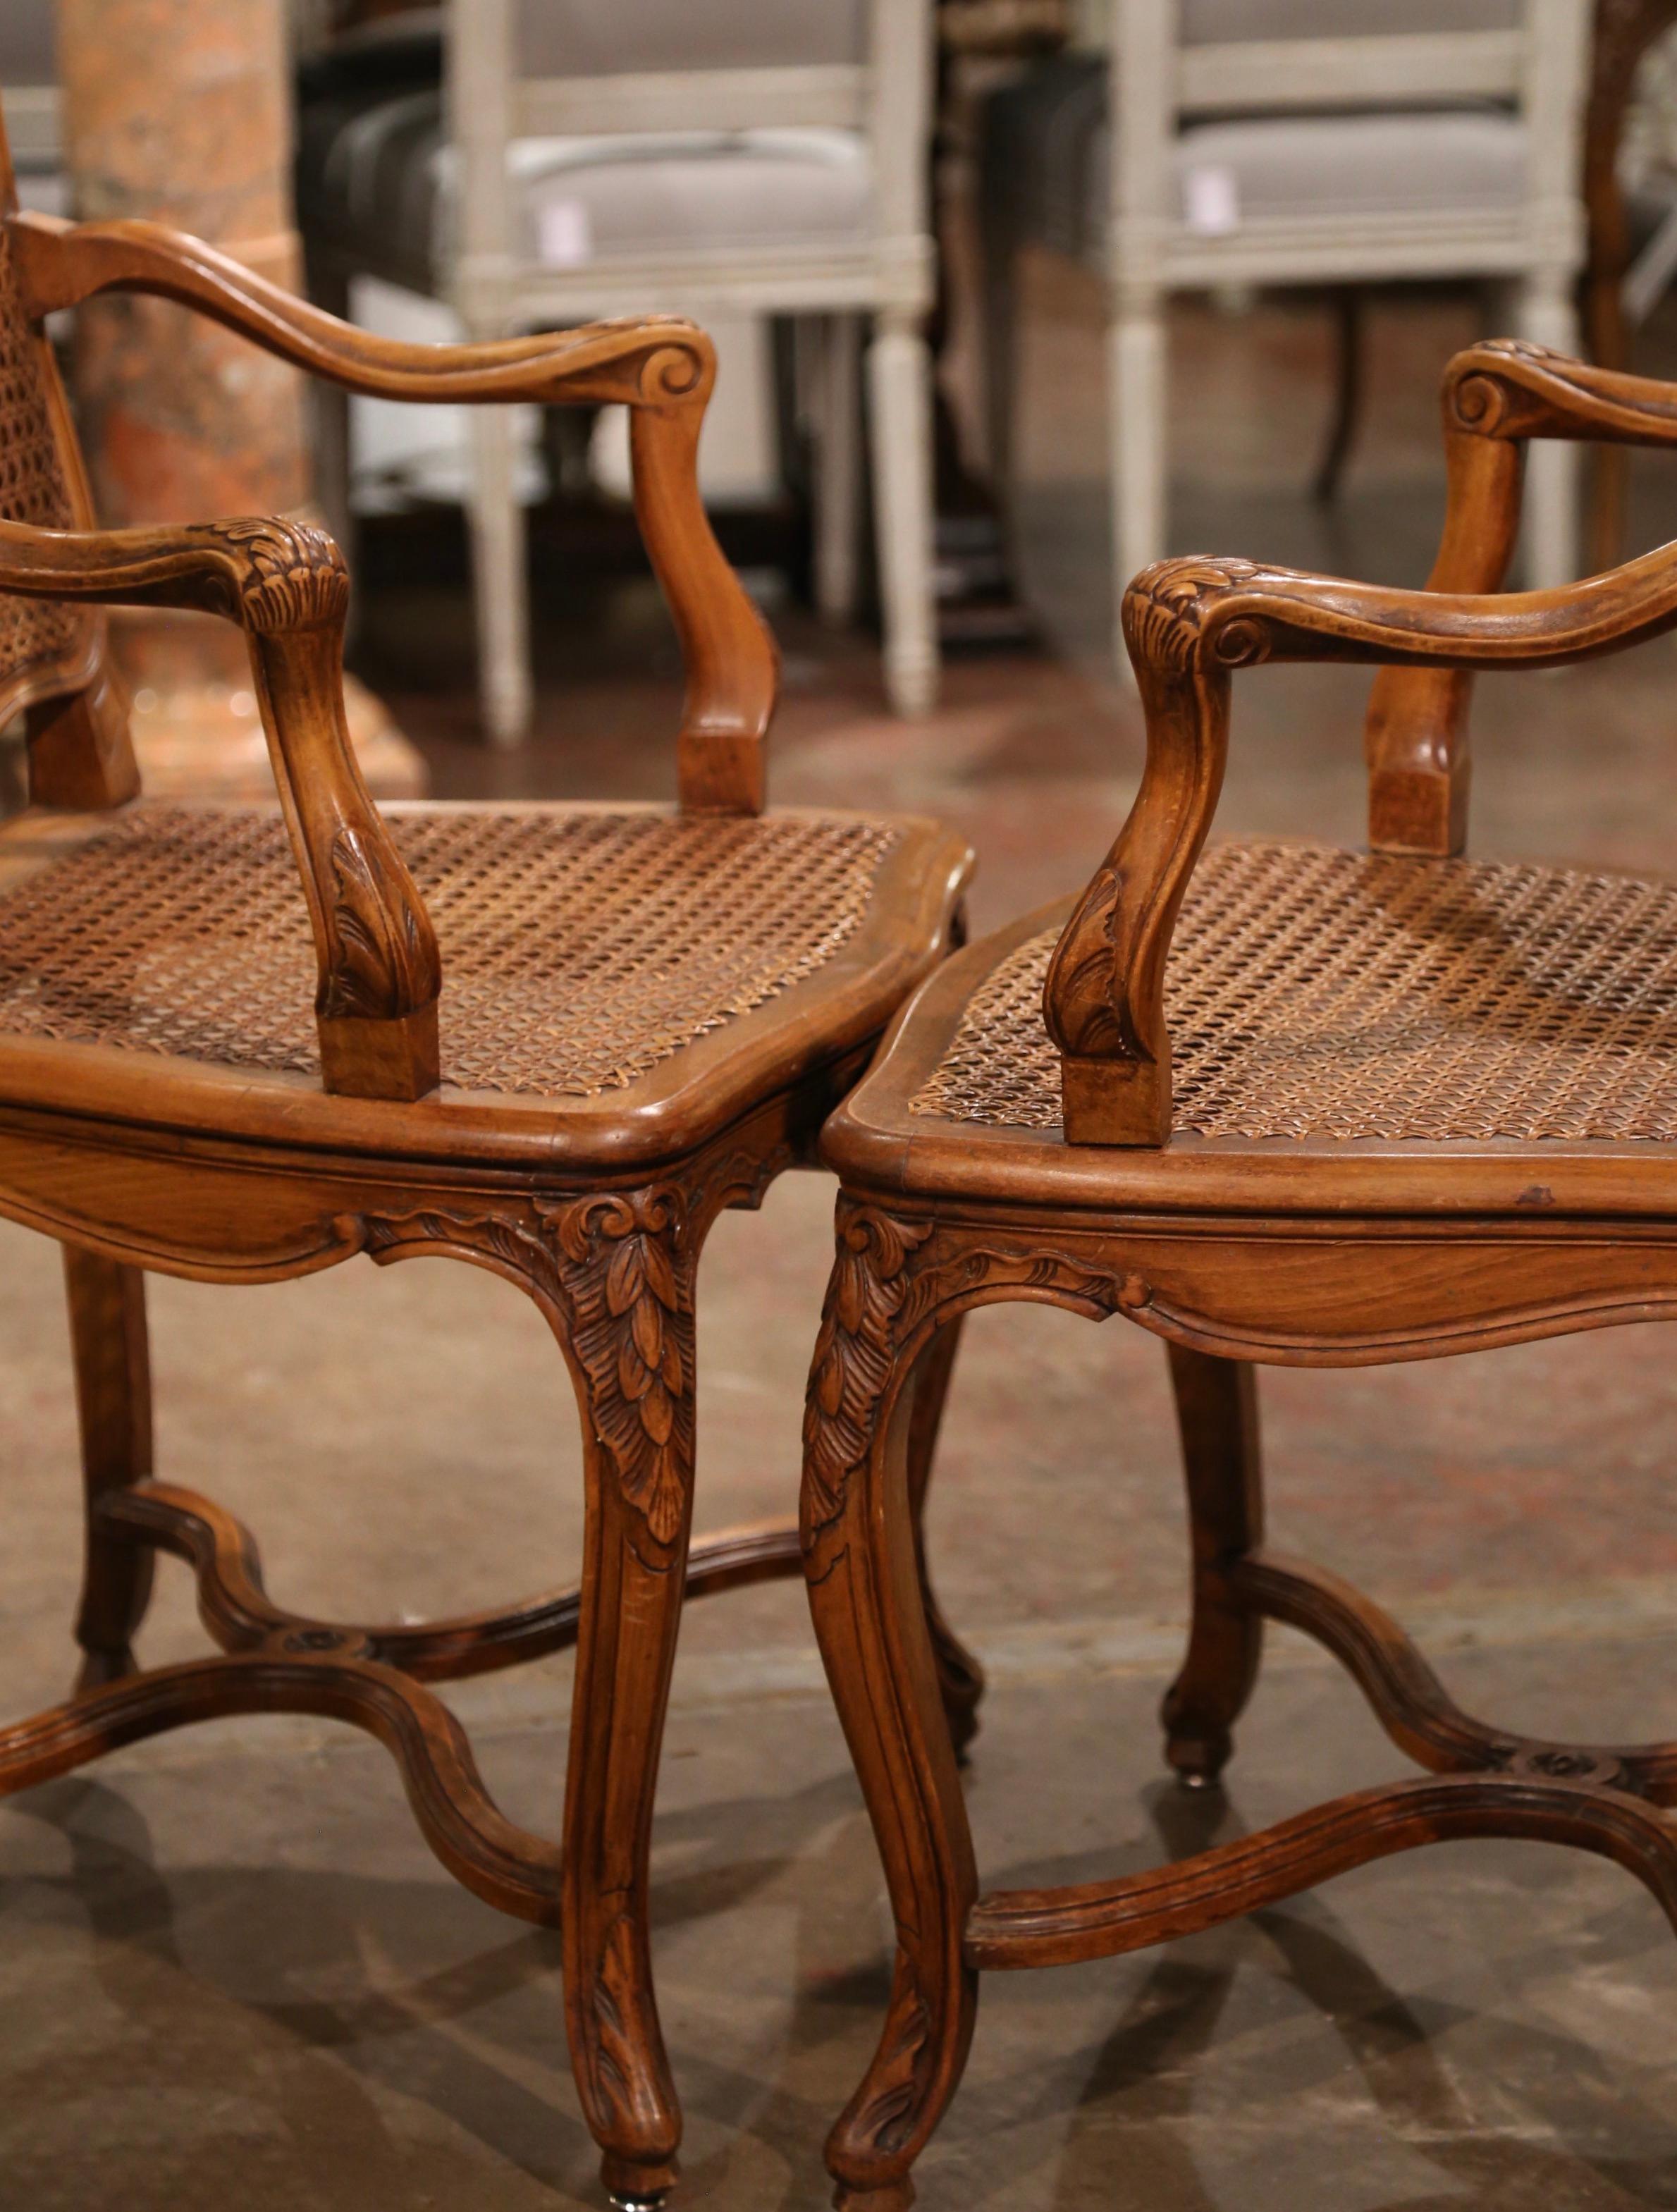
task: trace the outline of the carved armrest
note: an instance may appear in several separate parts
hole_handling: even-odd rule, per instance
[[[197,240],[154,223],[130,222],[76,226],[27,212],[9,218],[8,228],[26,311],[34,319],[109,290],[161,295],[197,309],[309,372],[363,395],[412,402],[623,404],[629,407],[636,518],[680,636],[688,684],[677,757],[681,805],[690,811],[758,812],[765,801],[764,739],[775,702],[777,668],[774,642],[715,540],[699,496],[696,461],[699,431],[715,377],[714,351],[708,335],[683,317],[647,316],[494,342],[424,346],[374,337],[292,295]]]
[[[1521,340],[1479,343],[1454,356],[1445,372],[1441,396],[1449,489],[1444,532],[1427,589],[1440,593],[1489,593],[1501,590],[1518,534],[1523,445],[1534,437],[1677,447],[1677,385],[1599,368]],[[1445,855],[1463,848],[1471,770],[1467,723],[1472,678],[1467,672],[1404,670],[1382,674],[1373,689],[1367,723],[1370,845],[1379,850]]]
[[[1127,1146],[1163,1145],[1171,1130],[1170,1048],[1163,1002],[1165,968],[1178,910],[1214,814],[1225,768],[1231,672],[1269,661],[1329,660],[1447,671],[1552,665],[1605,654],[1677,626],[1677,544],[1558,592],[1466,597],[1389,589],[1231,561],[1168,560],[1141,572],[1124,597],[1123,625],[1144,707],[1148,744],[1141,786],[1119,837],[1066,924],[1050,962],[1043,1003],[1046,1024],[1061,1054],[1064,1122],[1068,1142]]]
[[[0,593],[116,605],[188,608],[222,617],[244,629],[278,792],[309,912],[319,967],[316,1007],[325,1086],[329,1091],[398,1100],[421,1097],[438,1082],[437,1006],[441,979],[436,939],[422,902],[362,780],[344,723],[341,654],[349,579],[337,545],[324,532],[292,521],[254,519],[158,530],[58,533],[0,521]]]

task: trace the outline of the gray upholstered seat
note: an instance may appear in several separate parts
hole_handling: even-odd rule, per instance
[[[1272,117],[1191,123],[1180,132],[1173,153],[1183,218],[1193,223],[1193,172],[1221,171],[1232,219],[1226,225],[1298,217],[1323,206],[1374,214],[1517,209],[1525,190],[1527,140],[1519,118],[1487,102],[1392,113]],[[1104,57],[1082,53],[1062,57],[994,95],[988,104],[983,143],[983,203],[993,236],[1042,246],[1103,269],[1110,204],[1108,68]],[[1202,0],[1202,6],[1233,12],[1242,0]],[[1311,0],[1296,0],[1301,15]]]
[[[1189,125],[1178,137],[1175,157],[1185,218],[1194,225],[1193,173],[1221,170],[1233,183],[1232,210],[1238,222],[1297,217],[1321,207],[1381,215],[1519,208],[1525,189],[1526,131],[1518,117],[1488,107],[1481,110],[1425,110],[1397,114],[1305,116]],[[1099,198],[1088,210],[1086,221],[1098,222],[1109,204],[1101,147],[1097,153]]]
[[[594,258],[862,243],[872,217],[872,186],[867,147],[860,134],[834,128],[523,139],[507,150],[522,252],[542,266],[580,267]],[[447,143],[440,93],[419,91],[330,119],[325,129],[303,133],[297,189],[310,230],[389,273],[428,288],[448,263],[457,168]]]

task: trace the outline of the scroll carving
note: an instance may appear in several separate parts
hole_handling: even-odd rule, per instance
[[[1197,557],[1156,562],[1136,576],[1123,600],[1122,620],[1125,635],[1136,664],[1183,673],[1208,653],[1224,668],[1252,665],[1266,658],[1269,643],[1261,622],[1243,618],[1219,624],[1214,621],[1224,596],[1268,578],[1272,573],[1244,560],[1212,560]]]
[[[1668,384],[1596,368],[1524,339],[1483,341],[1454,357],[1445,373],[1443,411],[1446,429],[1473,436],[1514,441],[1544,435],[1656,445],[1677,443],[1677,398]]]
[[[1152,1295],[1148,1285],[1134,1273],[1082,1264],[1061,1251],[1036,1244],[974,1246],[942,1262],[925,1252],[933,1228],[842,1198],[834,1267],[812,1364],[805,1424],[805,1453],[804,1534],[806,1551],[844,1510],[850,1483],[873,1446],[881,1401],[911,1340],[959,1309],[1013,1293],[1098,1316],[1145,1308]]]

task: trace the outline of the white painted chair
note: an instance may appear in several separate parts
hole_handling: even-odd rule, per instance
[[[455,0],[448,11],[444,117],[422,91],[355,116],[319,158],[301,197],[314,265],[368,268],[451,301],[475,339],[644,311],[804,319],[817,371],[817,594],[826,612],[851,613],[856,592],[862,440],[860,357],[865,320],[886,683],[899,712],[924,713],[935,699],[930,359],[923,332],[935,285],[928,198],[933,33],[930,0]],[[473,410],[471,510],[484,720],[495,740],[515,743],[526,729],[532,702],[523,516],[515,492],[516,428],[507,410]]]
[[[62,183],[61,98],[56,48],[56,0],[0,0],[0,102],[23,204],[52,214],[67,212]]]
[[[1577,350],[1572,292],[1584,245],[1578,155],[1591,10],[1589,0],[1113,0],[1107,112],[1117,118],[1115,153],[1103,128],[1073,187],[1090,208],[1087,229],[1109,281],[1110,461],[1117,591],[1166,548],[1166,300],[1172,291],[1462,277],[1506,281],[1516,288],[1518,334],[1565,351]],[[1527,571],[1534,585],[1559,585],[1577,574],[1576,449],[1553,441],[1532,448],[1527,501]]]

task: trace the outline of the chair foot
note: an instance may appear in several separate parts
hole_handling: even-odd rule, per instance
[[[131,1646],[113,1649],[86,1648],[75,1685],[75,1694],[79,1696],[125,1680],[139,1673],[138,1665]]]
[[[659,2212],[668,2203],[678,2178],[678,2169],[673,2160],[643,2165],[608,2151],[601,2158],[601,2180],[613,2212]]]
[[[906,2179],[900,2182],[877,2188],[856,2189],[842,2183],[836,2186],[832,2202],[836,2212],[907,2212],[915,2201],[915,2190],[913,2181]]]
[[[1219,1791],[1223,1789],[1223,1771],[1232,1751],[1232,1741],[1226,1741],[1219,1750],[1197,1742],[1167,1741],[1167,1758],[1180,1788],[1196,1794]]]

